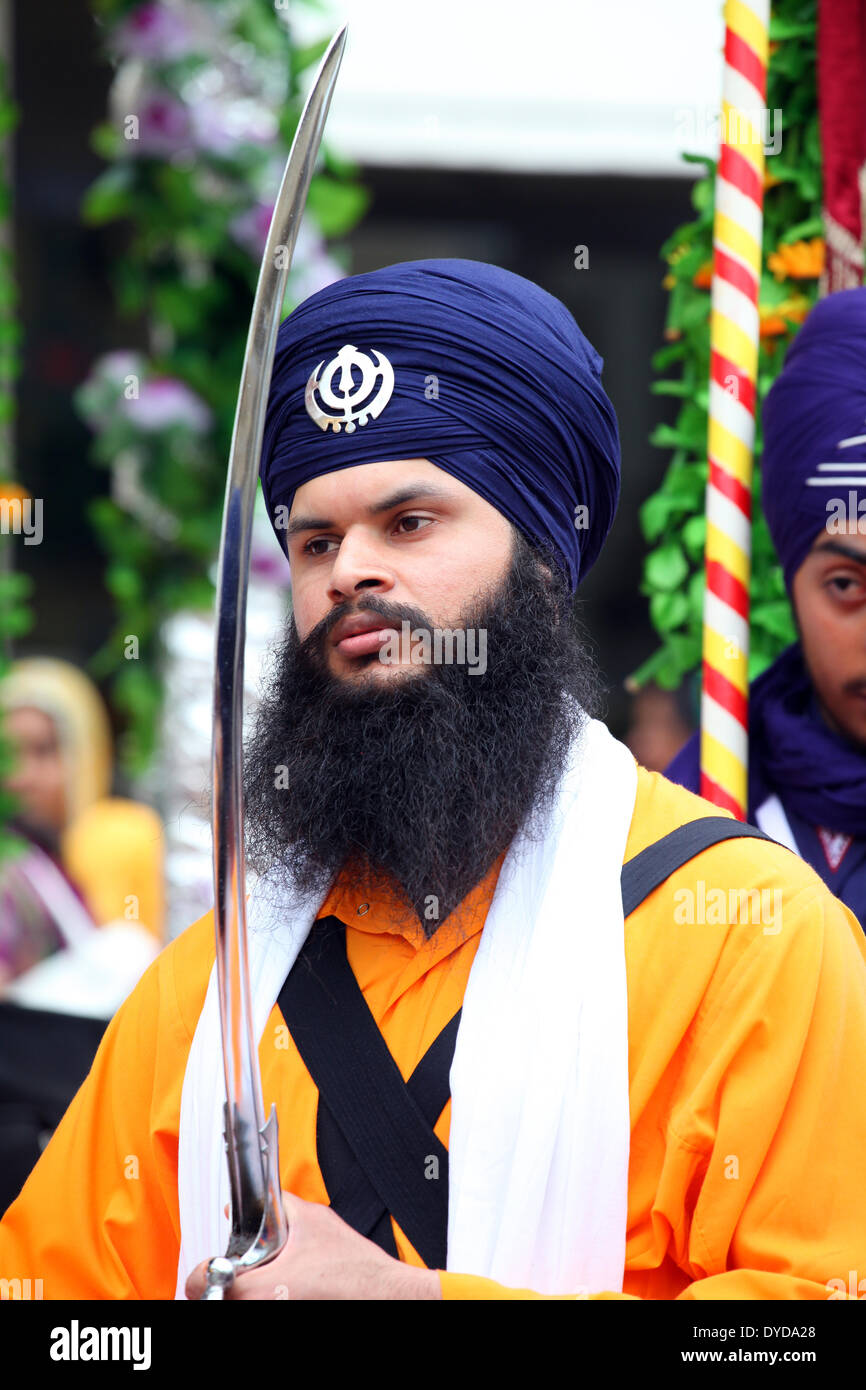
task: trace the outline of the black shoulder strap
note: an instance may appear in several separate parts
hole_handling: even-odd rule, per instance
[[[320,1170],[329,1195],[331,1208],[356,1230],[396,1258],[398,1253],[388,1209],[370,1182],[322,1097],[317,1108],[316,1149]],[[450,1072],[462,1009],[458,1010],[430,1047],[406,1083],[409,1093],[419,1106],[432,1132],[450,1097]],[[437,1155],[430,1153],[425,1168],[425,1183],[433,1181],[444,1184],[447,1194],[448,1178],[447,1154],[444,1166]],[[421,1200],[426,1200],[426,1194],[419,1194]]]
[[[733,838],[744,837],[768,840],[772,838],[752,825],[717,816],[698,819],[681,825],[637,854],[623,866],[621,881],[624,915],[628,916],[663,882],[692,858],[713,845]]]
[[[447,1250],[448,1152],[432,1131],[450,1095],[449,1077],[461,1011],[457,1012],[405,1082],[382,1037],[346,958],[345,927],[335,916],[317,921],[285,982],[278,1001],[289,1031],[318,1090],[317,1154],[333,1209],[356,1229],[396,1257],[390,1213],[429,1268],[445,1268]],[[697,854],[719,842],[736,837],[770,838],[754,827],[722,817],[708,817],[681,825],[624,864],[621,879],[624,916],[628,916],[655,888]]]

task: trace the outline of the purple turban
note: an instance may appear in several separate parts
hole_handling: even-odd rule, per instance
[[[782,370],[766,397],[763,408],[762,500],[764,513],[783,568],[787,589],[820,532],[843,510],[849,520],[857,521],[859,507],[866,516],[866,287],[835,292],[815,305],[790,347]]]
[[[279,331],[262,449],[261,482],[268,511],[279,541],[296,490],[308,480],[331,471],[368,462],[425,457],[487,499],[532,542],[551,545],[573,591],[595,561],[612,523],[619,495],[620,457],[616,416],[601,384],[602,361],[563,304],[533,283],[501,268],[467,259],[406,262],[339,281],[306,300],[283,323]],[[278,525],[274,513],[281,504],[287,509]]]

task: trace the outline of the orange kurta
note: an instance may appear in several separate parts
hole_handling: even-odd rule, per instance
[[[866,1271],[866,1193],[861,1164],[866,1145],[866,1094],[859,1080],[866,1044],[866,944],[857,923],[807,865],[785,850],[759,841],[735,840],[707,850],[655,891],[626,922],[631,1140],[624,1294],[599,1296],[656,1298],[828,1298],[827,1281]],[[170,1298],[174,1293],[180,1239],[176,1175],[178,1118],[184,1071],[214,955],[210,913],[163,952],[110,1025],[91,1072],[0,1230],[0,1277],[42,1279],[45,1298]],[[394,931],[387,904],[346,883],[338,884],[321,909],[346,921],[348,956],[365,998],[405,1079],[459,1007],[498,872],[498,864],[431,941]],[[275,1008],[259,1044],[265,1105],[279,1108],[282,1186],[309,1201],[328,1201],[315,1153],[317,1092]],[[684,821],[717,812],[709,804],[641,768],[627,859]],[[765,890],[763,914],[733,925],[717,925],[711,890]],[[440,1273],[445,1298],[539,1297],[474,1276]],[[421,1263],[401,1232],[394,1227],[401,1259]],[[450,1101],[435,1129],[448,1146]],[[705,920],[688,922],[688,901]],[[575,913],[580,911],[580,883],[575,883]]]

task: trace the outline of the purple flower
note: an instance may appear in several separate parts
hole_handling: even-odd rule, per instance
[[[169,156],[192,147],[192,128],[189,112],[184,104],[169,96],[153,92],[144,99],[139,115],[138,138],[127,140],[129,151],[133,155],[156,156]]]
[[[162,377],[142,383],[138,397],[122,401],[122,413],[140,430],[147,433],[155,433],[176,426],[183,426],[197,434],[204,433],[211,425],[212,413],[200,397],[182,382],[174,378]]]
[[[195,50],[196,45],[189,24],[177,11],[159,3],[145,3],[134,9],[117,28],[114,38],[114,46],[120,55],[153,62],[170,61],[180,58]]]
[[[203,151],[219,155],[230,155],[242,144],[268,145],[278,136],[278,123],[275,114],[261,103],[249,98],[207,98],[198,99],[191,108],[192,126],[196,145]]]

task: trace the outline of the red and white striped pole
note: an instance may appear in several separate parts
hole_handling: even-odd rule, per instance
[[[749,598],[751,535],[751,495],[759,337],[758,303],[761,269],[767,50],[770,0],[727,0],[721,148],[716,178],[711,323],[711,355],[706,508],[706,579],[703,627],[703,679],[701,709],[701,792],[709,799],[744,820],[747,806]]]

